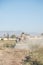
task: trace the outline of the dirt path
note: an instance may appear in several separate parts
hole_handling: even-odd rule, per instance
[[[28,51],[26,50],[14,49],[3,49],[5,50],[0,50],[0,65],[22,65],[22,63],[21,63],[23,58],[28,54]]]

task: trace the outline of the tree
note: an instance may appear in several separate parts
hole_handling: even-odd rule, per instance
[[[11,38],[16,38],[16,35],[13,34],[12,36],[11,34]]]

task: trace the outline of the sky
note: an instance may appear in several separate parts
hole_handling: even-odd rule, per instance
[[[0,0],[0,31],[19,31],[30,32],[33,33],[31,32],[42,33],[43,31],[43,0]]]

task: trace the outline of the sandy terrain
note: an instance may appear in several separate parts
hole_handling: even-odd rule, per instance
[[[7,49],[0,50],[0,65],[22,65],[22,59],[28,54],[27,50],[14,49],[9,49],[5,48]]]

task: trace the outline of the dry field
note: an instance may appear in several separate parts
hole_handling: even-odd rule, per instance
[[[8,48],[9,47],[14,47],[16,43],[14,40],[1,40],[0,43],[0,49],[2,49],[6,47]]]
[[[24,49],[19,49],[15,48],[16,44],[16,42],[14,41],[9,40],[5,41],[3,40],[1,41],[0,42],[0,65],[43,65],[43,47],[38,48],[38,46],[37,45],[33,46],[32,46],[31,42],[29,45],[31,44],[31,45],[32,49],[31,47],[32,51],[31,52],[28,48],[27,50],[23,48]],[[27,42],[25,41],[26,42],[21,42],[21,44],[26,43],[28,43],[28,40]],[[35,51],[32,50],[35,49]],[[19,41],[19,43],[20,43],[20,42]],[[33,42],[32,41],[32,43],[33,43]],[[38,42],[37,41],[37,43],[38,43]],[[36,49],[37,49],[37,50],[36,51]]]
[[[22,60],[28,53],[28,51],[24,49],[25,50],[15,49],[14,46],[16,44],[15,41],[6,40],[8,41],[1,40],[3,41],[0,41],[0,65],[22,65]]]
[[[22,65],[22,59],[28,54],[27,50],[14,49],[9,48],[9,50],[7,47],[6,49],[0,50],[0,65]]]

